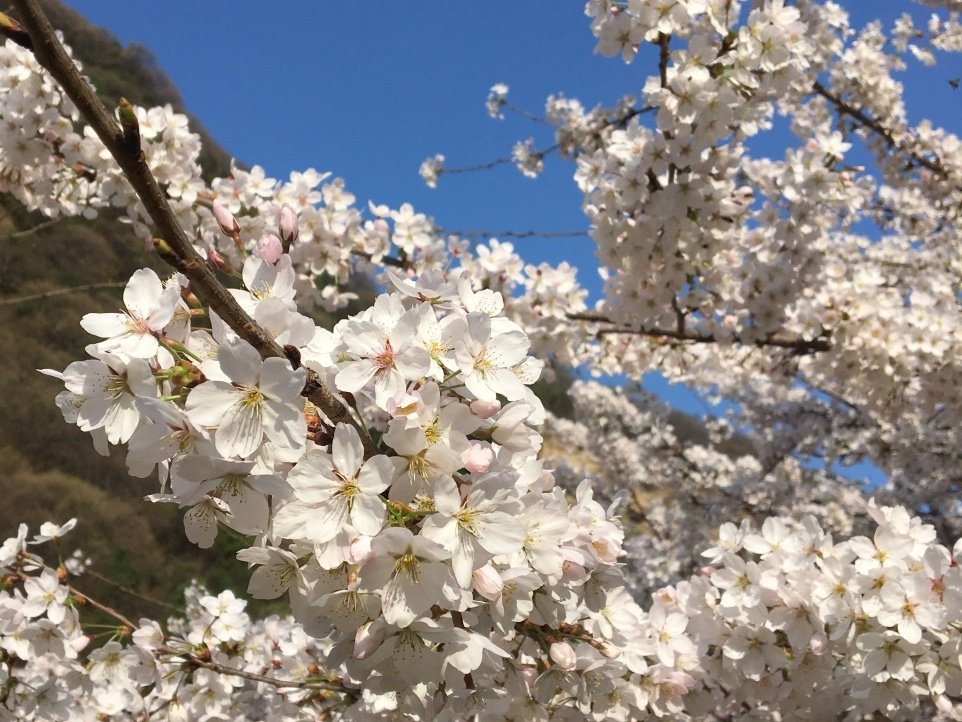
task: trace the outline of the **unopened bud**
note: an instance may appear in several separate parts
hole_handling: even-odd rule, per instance
[[[341,550],[345,560],[349,564],[358,565],[363,564],[374,556],[372,551],[371,538],[364,536],[359,536],[348,545],[345,545]]]
[[[240,232],[240,227],[235,217],[227,208],[215,201],[212,205],[213,216],[224,234],[232,238]]]
[[[267,234],[260,239],[257,243],[255,254],[264,261],[274,266],[284,253],[285,250],[280,239],[275,234]]]
[[[493,453],[489,445],[478,442],[472,442],[470,446],[462,453],[462,462],[467,470],[472,473],[483,473],[487,471],[490,466],[493,459]]]
[[[289,251],[292,244],[297,241],[299,235],[299,231],[296,212],[290,205],[285,203],[280,210],[279,219],[279,227],[280,239],[283,244],[283,249],[285,253]]]
[[[577,657],[575,652],[571,645],[566,642],[556,642],[550,645],[549,651],[549,655],[553,662],[560,668],[566,671],[574,669],[577,663]]]
[[[471,411],[480,418],[485,419],[489,418],[499,411],[501,407],[500,403],[496,401],[487,401],[479,399],[471,402],[470,407]]]
[[[489,562],[482,567],[476,570],[472,573],[473,583],[473,587],[481,596],[490,601],[494,601],[501,598],[504,584],[502,579],[496,569]]]

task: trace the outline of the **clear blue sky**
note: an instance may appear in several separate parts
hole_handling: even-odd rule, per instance
[[[641,60],[630,66],[592,54],[595,41],[579,0],[486,0],[482,2],[324,2],[304,0],[261,4],[223,0],[171,0],[151,4],[110,0],[67,0],[68,4],[127,43],[147,45],[181,92],[188,108],[233,156],[248,164],[261,164],[274,177],[286,178],[289,171],[312,167],[344,177],[362,206],[368,199],[396,207],[406,200],[446,228],[466,230],[586,230],[571,163],[549,157],[544,176],[532,182],[509,165],[478,174],[442,177],[438,189],[427,189],[416,174],[421,160],[439,151],[451,166],[475,164],[508,155],[514,141],[533,135],[539,148],[551,143],[549,131],[517,116],[498,123],[488,118],[483,105],[489,87],[498,81],[509,84],[513,103],[540,113],[547,95],[562,92],[590,107],[639,90],[655,65]],[[962,76],[958,55],[932,71],[920,72],[917,64],[904,75],[912,121],[928,116],[958,131],[962,93],[951,90],[948,80]],[[580,268],[579,278],[597,299],[600,289],[591,242],[587,238],[518,240],[523,257],[535,262],[568,260]],[[902,11],[910,11],[923,26],[927,11],[913,3],[887,2],[849,2],[856,27],[880,16],[887,28]],[[687,412],[701,415],[705,408],[694,396],[653,377],[647,385]],[[791,140],[780,131],[760,140],[757,148],[772,152]]]

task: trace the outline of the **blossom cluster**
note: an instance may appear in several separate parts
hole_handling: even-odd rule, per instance
[[[318,631],[327,622],[351,629],[372,605],[343,605],[344,612],[327,620],[314,610],[310,623],[272,616],[253,623],[231,591],[212,595],[194,585],[187,590],[184,614],[161,623],[146,618],[134,623],[75,589],[84,569],[75,561],[51,569],[31,548],[62,537],[72,525],[45,524],[30,542],[26,526],[0,546],[0,568],[9,582],[0,595],[0,650],[4,694],[0,707],[24,720],[141,719],[145,717],[185,721],[227,717],[238,720],[377,719],[503,719],[523,713],[528,719],[641,719],[650,715],[692,718],[739,716],[753,719],[822,718],[829,708],[838,716],[883,714],[886,719],[956,719],[962,687],[962,578],[959,543],[952,550],[936,543],[934,529],[900,508],[872,506],[873,534],[836,542],[812,519],[767,518],[761,526],[725,524],[718,530],[715,544],[701,553],[707,564],[686,581],[659,590],[644,611],[614,588],[580,624],[563,624],[556,631],[531,619],[552,606],[531,592],[530,571],[511,577],[499,589],[490,574],[476,587],[497,603],[501,620],[529,617],[514,624],[523,653],[510,654],[469,628],[426,618],[401,627],[367,622],[345,640]],[[105,636],[87,619],[91,606],[105,611],[115,624]],[[422,558],[417,562],[430,580],[436,560]],[[459,691],[463,671],[472,684]],[[579,504],[590,504],[582,489]]]
[[[591,313],[559,303],[546,350],[598,372],[638,377],[650,371],[733,400],[740,406],[739,426],[768,434],[767,445],[822,458],[825,466],[869,460],[889,476],[888,498],[945,519],[955,534],[962,530],[955,493],[958,463],[962,322],[956,297],[960,267],[957,208],[962,201],[962,146],[957,135],[926,120],[912,124],[901,73],[914,63],[930,66],[962,48],[956,3],[931,2],[927,20],[907,10],[888,28],[878,21],[857,29],[843,5],[831,2],[672,0],[617,2],[593,0],[585,5],[599,53],[651,68],[642,88],[610,105],[587,109],[575,99],[552,95],[543,116],[555,128],[552,147],[572,162],[605,280],[605,297]],[[777,158],[764,144],[781,115],[798,142]],[[527,175],[541,157],[529,139],[515,147]],[[487,107],[509,112],[505,86],[492,88]],[[525,325],[534,340],[545,323],[524,307]]]
[[[546,713],[575,692],[585,713],[608,706],[606,694],[649,669],[638,608],[627,593],[619,567],[624,532],[583,483],[570,501],[538,459],[543,408],[527,386],[538,378],[542,365],[528,354],[530,341],[518,325],[504,317],[502,295],[490,289],[475,290],[465,274],[431,275],[411,280],[392,275],[394,290],[379,296],[372,307],[326,330],[295,310],[290,256],[282,253],[274,264],[255,254],[244,261],[244,288],[231,291],[252,317],[288,350],[289,358],[263,358],[216,316],[188,306],[189,290],[182,275],[163,281],[148,268],[135,273],[124,292],[125,310],[110,314],[87,314],[81,325],[102,340],[87,347],[91,358],[50,373],[65,382],[58,401],[66,419],[93,435],[99,448],[126,443],[130,473],[145,476],[159,470],[162,487],[148,498],[182,507],[187,538],[203,547],[211,546],[221,524],[255,540],[237,556],[253,568],[248,592],[264,599],[288,595],[295,617],[312,636],[325,638],[331,646],[330,662],[374,707],[392,704],[417,716],[457,715],[474,704],[503,709],[514,701],[504,686],[510,677],[518,695]],[[302,396],[309,376],[334,390],[355,413],[352,423],[334,423]]]
[[[958,302],[958,208],[962,206],[962,142],[928,122],[910,125],[897,75],[910,57],[927,64],[962,47],[956,3],[928,2],[937,11],[923,29],[905,14],[888,33],[877,22],[857,32],[836,3],[716,0],[591,0],[586,7],[600,52],[632,63],[652,49],[657,69],[638,94],[589,112],[576,100],[554,95],[545,108],[559,153],[571,159],[605,278],[605,298],[591,311],[571,265],[527,265],[509,242],[470,243],[444,233],[411,206],[357,208],[343,181],[308,169],[280,183],[255,166],[206,185],[200,177],[198,138],[171,108],[134,109],[145,159],[168,196],[174,215],[211,268],[236,282],[229,293],[287,357],[264,356],[199,299],[185,277],[141,269],[127,283],[121,312],[85,315],[89,358],[48,373],[64,381],[57,405],[102,451],[125,444],[130,474],[161,481],[150,501],[180,506],[188,540],[209,548],[222,526],[251,538],[238,558],[251,566],[250,595],[289,599],[294,619],[251,623],[236,597],[190,592],[185,620],[130,625],[131,644],[114,640],[90,652],[65,571],[47,569],[26,547],[26,530],[3,546],[0,563],[11,588],[0,593],[3,704],[34,719],[132,718],[156,709],[172,718],[292,719],[341,716],[346,719],[637,719],[654,716],[778,719],[819,717],[827,698],[841,716],[959,717],[962,608],[957,490],[962,406],[962,322]],[[146,210],[100,142],[29,52],[8,42],[0,51],[0,188],[52,217],[120,207],[140,237],[150,237]],[[546,358],[637,378],[651,369],[725,397],[732,411],[703,441],[681,440],[667,410],[588,383],[573,387],[574,421],[548,415],[531,389]],[[833,473],[834,466],[866,459],[883,467],[892,480],[877,493],[940,522],[937,530],[902,507],[869,505]],[[370,307],[328,329],[304,314],[310,307],[341,308],[354,297],[343,285],[355,270],[376,271],[385,290]],[[789,116],[799,143],[778,159],[755,155],[753,140],[772,126],[776,112]],[[545,153],[531,140],[517,143],[511,156],[526,176],[539,174]],[[727,518],[704,564],[692,560],[709,514]],[[644,518],[629,541],[615,510],[623,491]],[[330,392],[347,414],[332,420],[305,398],[318,388]],[[512,111],[501,83],[486,101],[492,118]],[[446,171],[439,154],[420,168],[429,185]],[[836,544],[831,535],[861,531],[870,517],[876,529]],[[546,457],[552,443],[567,453],[554,471]]]

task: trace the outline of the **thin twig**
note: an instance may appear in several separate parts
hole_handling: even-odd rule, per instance
[[[59,223],[65,219],[62,216],[46,220],[30,228],[8,234],[4,236],[0,236],[0,242],[4,242],[28,236]]]
[[[158,652],[184,658],[189,665],[232,676],[236,676],[280,688],[291,688],[324,690],[346,694],[350,696],[356,696],[353,690],[347,689],[341,685],[327,682],[312,682],[280,679],[224,665],[210,660],[206,660],[195,654],[165,646],[159,648]]]
[[[24,296],[2,299],[0,299],[0,306],[5,306],[14,305],[31,301],[40,300],[75,293],[93,290],[111,288],[123,288],[126,284],[123,282],[113,282],[101,282],[66,288],[57,289]]]
[[[907,155],[917,163],[943,178],[948,178],[948,173],[939,160],[932,160],[897,141],[892,132],[877,119],[870,116],[863,110],[847,102],[820,83],[816,81],[812,89],[832,104],[840,114],[849,116],[881,137],[888,147],[898,150]]]
[[[82,604],[88,604],[107,614],[128,628],[132,631],[138,629],[139,625],[134,623],[119,612],[108,606],[99,602],[72,586],[67,586],[71,594]]]
[[[720,339],[712,334],[689,332],[683,332],[677,329],[651,328],[636,328],[628,326],[619,326],[603,315],[592,313],[568,313],[567,319],[598,323],[611,324],[610,328],[601,328],[596,335],[624,334],[669,339],[691,343],[712,344],[731,343],[739,345],[752,345],[760,348],[769,347],[785,348],[800,354],[805,354],[828,351],[832,348],[828,338],[824,336],[809,340],[792,337],[770,336],[762,339],[744,340],[736,336],[726,339]]]
[[[496,238],[565,238],[588,237],[589,232],[585,230],[581,231],[542,231],[534,230],[514,231],[510,230],[500,231],[470,230],[457,230],[438,228],[439,233],[467,238],[477,238],[481,237]]]
[[[169,205],[167,199],[148,166],[142,149],[132,146],[130,138],[107,111],[92,89],[82,77],[54,33],[37,0],[13,0],[23,26],[29,34],[37,60],[56,79],[81,115],[91,126],[120,167],[150,216],[160,237],[172,253],[162,256],[188,278],[196,295],[230,326],[242,338],[253,346],[263,358],[286,358],[283,348],[243,310],[237,301],[217,279],[212,270],[194,248]],[[334,423],[342,422],[358,427],[356,422],[345,405],[313,374],[308,383],[308,399]],[[373,442],[362,433],[367,453],[374,453]]]
[[[468,173],[491,169],[502,165],[515,163],[514,155],[495,159],[487,162],[473,165],[449,168],[445,167],[440,170],[441,174],[459,174]],[[531,152],[533,156],[543,158],[559,148],[559,144],[556,143],[543,149]]]
[[[183,615],[184,609],[141,593],[127,587],[104,576],[91,569],[84,570],[85,577],[89,576],[109,585],[129,595],[158,606],[178,613]]]

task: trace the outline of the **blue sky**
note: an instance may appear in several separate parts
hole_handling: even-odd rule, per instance
[[[343,177],[362,207],[368,199],[395,207],[407,201],[449,230],[586,230],[571,163],[548,157],[544,175],[535,181],[523,177],[510,165],[475,174],[442,177],[438,189],[427,189],[416,174],[421,160],[440,151],[450,166],[469,165],[508,155],[514,142],[533,134],[538,148],[551,143],[550,131],[518,116],[499,122],[489,119],[483,105],[490,85],[507,82],[513,103],[540,113],[549,94],[562,92],[589,107],[639,91],[654,65],[643,58],[630,66],[592,54],[595,41],[578,0],[487,0],[483,2],[322,2],[303,0],[266,4],[219,0],[169,0],[145,10],[146,4],[105,0],[66,0],[68,4],[127,44],[135,41],[149,48],[183,95],[187,107],[232,155],[247,164],[260,164],[274,177],[286,178],[289,171],[311,167]],[[903,76],[912,121],[931,116],[958,132],[962,93],[951,90],[948,80],[962,76],[958,55],[934,70],[921,72],[917,64]],[[586,238],[516,240],[523,257],[534,262],[568,260],[580,268],[579,278],[597,299],[600,289],[591,241]],[[855,27],[880,16],[887,28],[902,11],[910,11],[923,26],[927,11],[914,3],[888,2],[850,2]],[[650,375],[645,384],[685,411],[700,415],[705,407],[692,395]],[[778,130],[759,140],[757,148],[772,152],[794,141]]]

